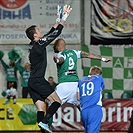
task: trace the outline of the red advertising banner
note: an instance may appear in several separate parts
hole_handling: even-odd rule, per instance
[[[107,131],[105,130],[109,131],[107,130],[114,131],[124,131],[128,130],[130,123],[129,119],[131,115],[131,111],[133,110],[133,99],[123,99],[125,100],[117,99],[119,100],[116,99],[112,100],[103,100],[103,115],[101,127],[101,131]]]
[[[131,111],[133,110],[133,99],[123,99],[125,100],[117,99],[114,99],[110,100],[103,100],[103,115],[101,127],[101,131],[127,131],[129,127],[130,123],[129,119],[131,115]],[[57,131],[83,131],[84,129],[83,125],[82,124],[79,110],[74,106],[69,104],[65,104],[57,111],[56,115],[54,115],[53,119],[52,130]]]
[[[18,99],[16,104],[13,104],[12,100],[9,104],[5,105],[1,104],[3,103],[5,99],[1,98],[0,101],[0,131],[39,131],[38,123],[36,122],[37,117],[36,116],[37,109],[33,103],[31,99]],[[103,100],[103,116],[101,126],[101,131],[127,131],[129,127],[130,123],[129,119],[131,116],[131,112],[133,109],[133,99],[123,99],[125,100],[119,99],[114,99],[110,100]],[[63,132],[73,131],[77,132],[84,131],[84,127],[83,127],[81,119],[80,112],[74,105],[69,104],[65,104],[59,108],[57,112],[53,117],[53,121],[51,129],[54,131],[58,132],[65,131]]]
[[[51,129],[55,131],[83,131],[84,129],[84,128],[82,124],[80,113],[80,112],[74,105],[66,103],[67,104],[62,105],[58,110],[56,114],[54,115],[53,120],[52,126]]]

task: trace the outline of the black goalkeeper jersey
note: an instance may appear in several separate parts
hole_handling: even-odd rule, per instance
[[[55,39],[60,35],[63,28],[64,27],[60,24],[59,24],[56,29],[53,26],[51,29],[48,33],[43,36],[40,40],[36,41],[34,41],[30,42],[29,54],[29,58],[31,66],[31,72],[30,76],[31,78],[40,77],[44,77],[45,75],[46,68],[47,64],[47,59],[46,46],[48,45]]]

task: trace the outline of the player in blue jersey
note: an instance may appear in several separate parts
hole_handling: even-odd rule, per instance
[[[101,93],[104,88],[104,82],[102,76],[102,72],[100,68],[96,66],[94,66],[90,68],[90,71],[88,76],[85,76],[78,81],[79,92],[78,93],[78,99],[80,100],[81,110],[81,115],[83,123],[85,129],[85,133],[98,133],[100,129],[101,121],[103,115],[102,110],[102,100],[101,102],[102,97],[102,93]]]

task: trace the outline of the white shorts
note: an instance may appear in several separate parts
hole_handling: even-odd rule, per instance
[[[65,102],[70,103],[75,105],[79,105],[79,101],[77,99],[78,83],[79,82],[66,82],[64,83],[60,83],[60,84],[56,86],[56,92],[61,100],[62,102],[63,105]]]

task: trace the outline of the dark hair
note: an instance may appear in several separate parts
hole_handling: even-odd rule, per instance
[[[58,48],[59,45],[63,43],[64,44],[65,44],[65,40],[61,38],[60,38],[56,40],[53,47],[55,53],[59,53]]]
[[[35,29],[36,25],[34,25],[30,26],[30,27],[25,30],[27,31],[25,31],[28,38],[32,41],[34,40],[34,33],[36,33]]]
[[[48,79],[55,79],[51,76],[49,76]]]

